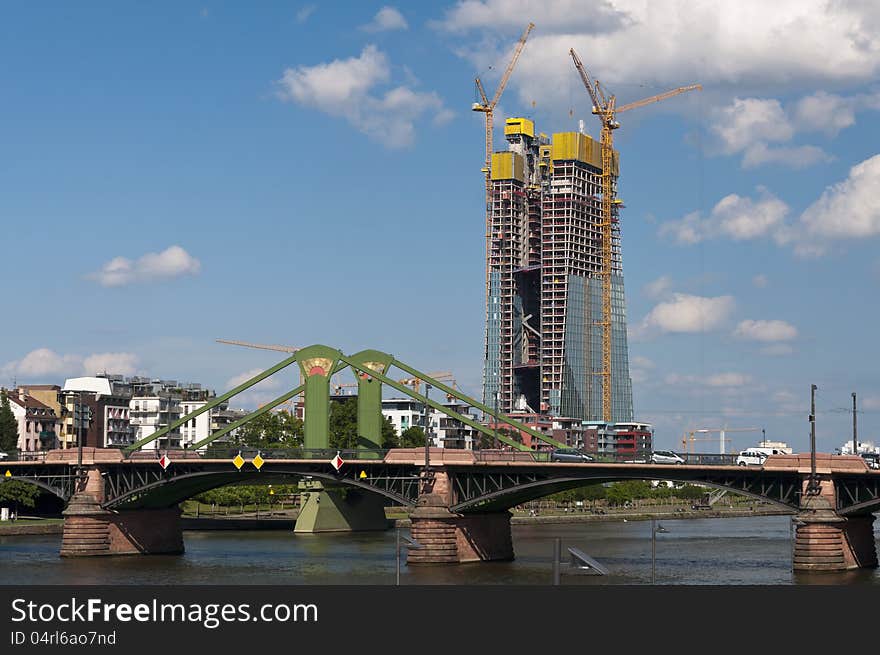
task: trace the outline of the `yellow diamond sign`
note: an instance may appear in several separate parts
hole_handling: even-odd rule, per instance
[[[264,463],[264,461],[260,454],[257,454],[257,456],[253,458],[252,463],[258,470],[260,470]]]
[[[236,456],[232,461],[236,468],[240,470],[243,465],[244,465],[245,461],[241,456],[239,452]]]

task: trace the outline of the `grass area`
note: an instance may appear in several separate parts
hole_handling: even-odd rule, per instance
[[[290,511],[296,509],[291,502],[266,504],[248,504],[228,506],[211,505],[190,500],[181,503],[182,515],[187,518],[198,517],[214,517],[262,514],[266,514],[284,511]]]
[[[0,521],[0,526],[9,525],[41,525],[62,524],[64,520],[63,518],[54,518],[32,517],[25,516],[21,517],[17,517],[15,521]]]

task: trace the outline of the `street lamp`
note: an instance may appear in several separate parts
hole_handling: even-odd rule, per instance
[[[652,561],[651,582],[652,586],[656,581],[656,535],[662,533],[666,533],[670,532],[661,525],[663,524],[657,524],[656,519],[652,517],[651,521],[652,527]]]
[[[416,549],[424,548],[424,546],[415,540],[402,534],[399,526],[396,530],[396,585],[400,586],[401,556],[401,539],[403,539],[409,547]]]

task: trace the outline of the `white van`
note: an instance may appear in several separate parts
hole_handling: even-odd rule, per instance
[[[761,466],[769,455],[763,451],[768,449],[754,449],[754,448],[740,452],[736,460],[736,464],[739,466],[745,466],[752,465]]]

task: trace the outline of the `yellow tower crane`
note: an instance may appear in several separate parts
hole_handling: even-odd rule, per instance
[[[417,377],[407,378],[398,380],[398,383],[404,385],[411,386],[415,393],[419,393],[423,380]],[[455,383],[453,373],[446,371],[442,372],[427,373],[427,376],[439,381],[453,381],[453,388],[455,388]]]
[[[493,120],[494,110],[508,82],[516,63],[522,52],[529,34],[535,26],[530,21],[516,46],[513,55],[500,81],[493,98],[489,101],[479,77],[475,78],[476,87],[480,95],[481,102],[475,102],[472,106],[473,111],[484,113],[486,126],[485,143],[485,165],[482,171],[485,176],[486,200],[486,281],[487,311],[488,313],[489,273],[489,263],[491,240],[491,159],[493,151]]]
[[[601,255],[602,269],[601,273],[602,285],[602,320],[598,323],[603,327],[602,340],[602,370],[599,374],[603,379],[602,408],[604,421],[612,421],[611,336],[611,281],[613,260],[612,235],[613,212],[621,205],[620,200],[614,197],[615,193],[612,170],[613,164],[613,131],[621,126],[615,117],[618,113],[645,106],[688,91],[703,89],[700,84],[682,87],[618,107],[616,105],[616,97],[612,94],[607,94],[598,80],[594,81],[587,72],[574,49],[570,49],[570,55],[592,100],[592,113],[598,116],[601,123],[600,139],[602,163],[602,189],[601,218],[602,250]]]

